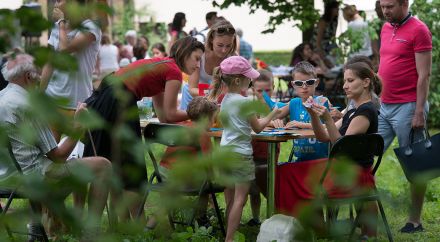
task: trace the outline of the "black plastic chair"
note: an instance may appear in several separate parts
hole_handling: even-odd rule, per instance
[[[30,199],[24,194],[19,193],[19,187],[14,188],[8,187],[6,188],[0,188],[0,198],[7,199],[7,201],[4,207],[0,206],[0,213],[3,218],[4,226],[9,237],[12,242],[13,238],[13,233],[20,234],[28,235],[32,236],[40,241],[49,241],[47,235],[43,226],[41,222],[41,204]],[[36,231],[27,232],[19,231],[12,230],[9,226],[4,219],[14,199],[25,199],[29,201],[30,207],[34,217],[35,216],[40,219],[36,225]],[[9,140],[7,142],[7,147],[0,147],[0,158],[1,160],[0,165],[1,175],[3,179],[11,177],[15,175],[23,175],[20,167],[14,156]]]
[[[326,211],[325,216],[326,223],[329,229],[336,224],[339,206],[344,205],[350,205],[350,217],[352,218],[353,214],[351,209],[354,204],[359,206],[354,206],[356,211],[356,217],[351,222],[350,241],[352,238],[356,228],[359,224],[360,213],[365,202],[376,202],[379,208],[379,211],[383,221],[387,235],[389,241],[394,241],[390,230],[379,194],[375,186],[367,192],[343,198],[335,198],[329,197],[323,185],[323,184],[334,161],[341,160],[347,160],[350,162],[363,161],[371,157],[377,157],[372,170],[371,171],[373,176],[374,176],[381,163],[384,150],[384,142],[382,137],[378,134],[364,134],[360,135],[347,135],[342,137],[335,143],[331,149],[326,167],[320,179],[320,184],[321,198]]]
[[[181,146],[194,148],[200,154],[201,150],[200,141],[197,135],[190,135],[195,133],[188,127],[173,124],[155,123],[150,123],[144,128],[143,133],[144,139],[147,146],[147,151],[153,165],[154,169],[153,173],[149,176],[148,184],[143,199],[143,204],[145,204],[148,196],[151,191],[158,192],[164,191],[166,179],[164,180],[159,171],[158,160],[157,160],[151,147],[154,144],[159,144],[168,147],[177,147]],[[179,193],[184,196],[197,197],[199,200],[202,195],[211,195],[219,225],[222,233],[224,236],[226,235],[221,212],[216,197],[216,193],[222,193],[225,188],[214,184],[208,178],[202,183],[200,187],[186,188],[180,190]],[[180,224],[192,226],[194,225],[195,213],[193,213],[189,223],[174,220],[172,212],[169,212],[168,217],[171,226],[174,230],[176,224]],[[139,217],[142,212],[143,205],[138,212]]]

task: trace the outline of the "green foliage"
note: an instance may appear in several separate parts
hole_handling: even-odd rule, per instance
[[[53,67],[59,70],[66,71],[74,70],[78,68],[76,59],[71,54],[55,51],[51,48],[43,47],[35,47],[28,50],[28,53],[32,55],[35,59],[34,63],[39,67],[43,67],[46,63],[50,63]]]
[[[149,23],[146,23],[141,25],[139,30],[140,34],[144,35],[149,39],[150,45],[150,49],[152,45],[157,43],[161,43],[165,45],[167,41],[167,27],[165,23],[147,22]],[[152,56],[152,54],[149,55]]]
[[[260,51],[254,52],[254,57],[259,59],[265,62],[266,64],[275,66],[284,65],[289,66],[292,55],[292,51],[290,50],[286,50],[284,51]]]
[[[355,53],[360,50],[363,46],[364,42],[364,31],[355,30],[349,29],[346,30],[346,31],[337,37],[336,38],[336,43],[338,47],[332,50],[334,52],[335,56],[337,56],[340,63],[344,63],[346,58],[351,54]]]
[[[240,6],[245,4],[249,6],[250,14],[254,13],[257,10],[263,10],[271,14],[268,21],[268,28],[261,33],[270,33],[274,32],[277,26],[286,22],[294,22],[293,26],[295,26],[303,30],[313,27],[319,18],[319,13],[314,7],[313,1],[307,0],[272,1],[260,0],[212,0],[214,6],[223,9],[227,8],[232,5]]]
[[[113,28],[113,33],[115,37],[116,35],[118,40],[124,40],[126,31],[133,29],[135,29],[134,22],[135,11],[134,8],[133,4],[129,3],[130,4],[124,4],[124,8],[116,10],[116,15],[122,16],[121,17],[121,21],[114,25]]]
[[[202,226],[200,228],[197,224],[195,228],[189,227],[186,228],[186,231],[173,233],[171,236],[171,241],[176,242],[183,242],[187,241],[200,242],[216,242],[221,241],[217,238],[215,238],[211,235],[212,233],[212,227],[207,228]]]
[[[430,1],[424,0],[415,0],[412,6],[413,13],[427,25],[430,30],[432,34],[432,41],[433,45],[432,52],[432,75],[430,79],[430,93],[429,97],[430,107],[430,112],[428,117],[428,121],[432,127],[440,127],[440,64],[440,38],[437,33],[440,33],[440,0],[434,0]]]
[[[41,32],[51,27],[51,23],[42,16],[41,12],[38,12],[28,8],[23,7],[18,9],[15,13],[16,18],[20,21],[20,25],[23,27],[22,31],[27,32]]]

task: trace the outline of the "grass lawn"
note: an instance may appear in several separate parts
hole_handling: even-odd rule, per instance
[[[407,218],[409,199],[408,184],[392,149],[398,146],[396,140],[391,147],[387,151],[376,176],[377,185],[382,195],[382,199],[386,213],[393,235],[395,241],[440,241],[439,237],[440,233],[440,178],[430,182],[426,196],[423,212],[423,224],[426,232],[413,234],[402,234],[397,231],[405,224]],[[172,232],[166,227],[165,230],[149,233],[144,233],[135,235],[126,235],[124,231],[112,235],[113,241],[153,241],[152,234],[165,232],[167,236]],[[259,229],[255,227],[241,226],[239,231],[247,239],[239,241],[255,241]],[[286,160],[290,151],[291,143],[282,143],[281,155],[280,160]],[[249,203],[245,206],[242,218],[242,223],[246,223],[252,217]],[[154,206],[161,203],[161,199],[157,194],[153,194],[148,198],[150,206]],[[266,208],[266,201],[263,196],[260,216],[261,220],[265,220]],[[385,232],[380,221],[379,237],[379,241],[387,241]],[[223,195],[219,195],[218,198],[221,208],[225,207]],[[107,219],[105,215],[103,218],[103,226],[107,227]],[[68,241],[77,241],[68,235],[64,237]],[[6,235],[2,227],[0,230],[0,238]],[[180,236],[183,238],[189,233],[183,231]],[[13,207],[23,206],[23,203],[18,203]],[[186,241],[186,239],[175,239],[172,241]],[[192,241],[207,241],[202,239]],[[162,240],[160,241],[168,241],[168,239]]]

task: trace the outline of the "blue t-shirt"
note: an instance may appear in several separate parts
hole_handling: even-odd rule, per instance
[[[326,142],[324,143],[319,141],[315,138],[310,138],[306,139],[293,139],[294,154],[294,158],[292,162],[304,161],[317,159],[324,158],[328,157],[328,143]],[[289,104],[289,112],[291,121],[297,121],[301,122],[310,123],[310,119],[309,114],[304,106],[301,98],[297,97],[292,99]],[[329,104],[327,100],[324,104],[325,107],[329,108]],[[315,95],[314,99],[317,101],[317,97]]]
[[[183,84],[181,93],[182,93],[180,106],[179,109],[185,111],[187,110],[188,105],[192,100],[193,98],[189,91],[189,85],[187,84]]]

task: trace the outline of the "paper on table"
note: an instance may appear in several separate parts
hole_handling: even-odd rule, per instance
[[[263,131],[255,135],[270,136],[281,136],[285,135],[296,136],[300,136],[300,134],[288,132],[282,131],[276,130],[278,131]]]

